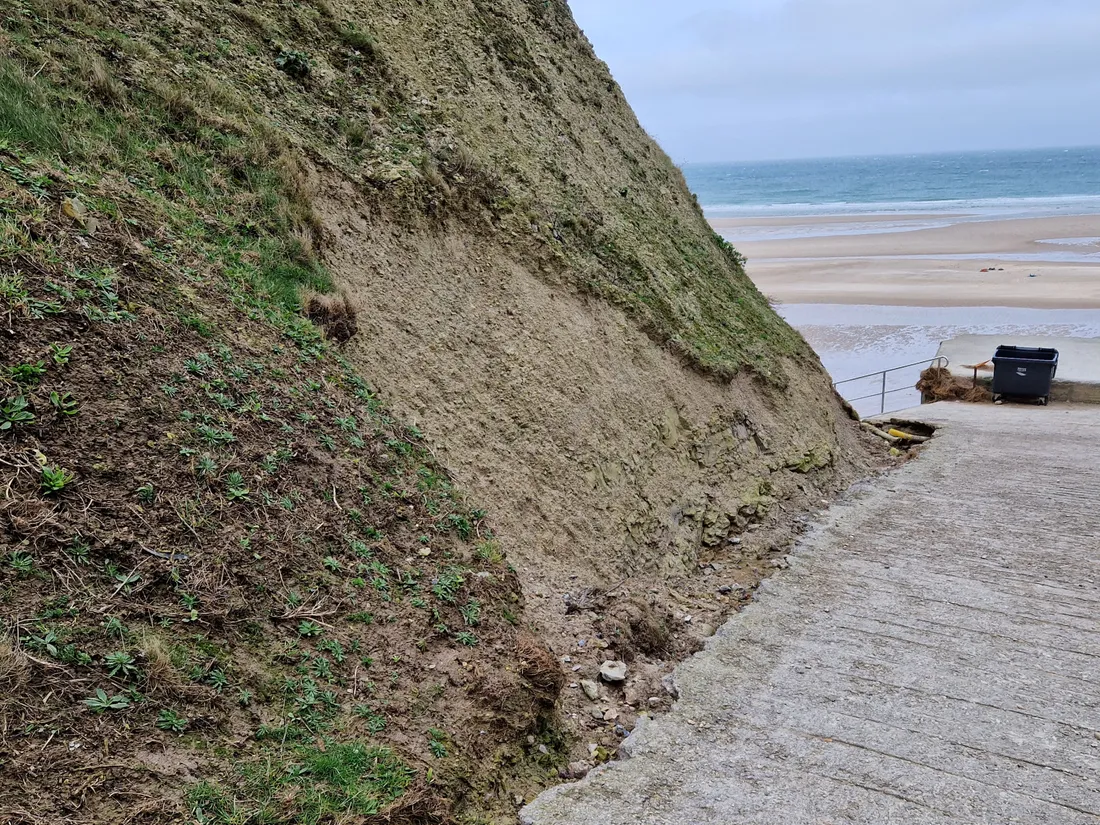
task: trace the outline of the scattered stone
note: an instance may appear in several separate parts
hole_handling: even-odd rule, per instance
[[[569,780],[571,779],[576,780],[584,778],[590,770],[590,766],[586,763],[582,761],[576,761],[568,764],[568,766],[559,770],[559,775],[562,779]]]
[[[723,585],[718,588],[717,593],[724,595],[728,595],[733,592],[733,588],[729,585]]]
[[[582,680],[580,683],[581,688],[587,697],[591,700],[596,701],[599,697],[599,687],[596,681],[588,680]]]
[[[714,627],[707,623],[698,623],[696,627],[698,634],[703,638],[708,638],[714,635],[716,631]]]
[[[589,709],[589,715],[598,721],[603,721],[604,711],[601,707],[594,706]]]
[[[671,673],[663,677],[661,683],[667,694],[674,699],[679,699],[679,694],[678,689]]]
[[[88,210],[78,198],[73,197],[64,199],[61,206],[63,213],[68,217],[83,225]]]
[[[617,721],[620,715],[618,710],[613,708],[609,708],[604,712],[603,717],[603,721],[613,722]]]
[[[539,744],[537,749],[540,754],[545,755],[549,755],[549,751],[548,747],[544,744]]]
[[[614,731],[619,737],[624,738],[628,736],[630,732],[621,724],[616,724],[614,730]]]
[[[648,698],[648,704],[651,708],[655,708],[660,706],[663,704],[663,700],[659,697],[653,696]]]
[[[600,665],[600,678],[609,683],[617,683],[625,681],[627,674],[627,666],[624,662],[618,661],[606,661]]]

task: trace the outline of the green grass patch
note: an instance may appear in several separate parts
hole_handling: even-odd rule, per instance
[[[323,746],[300,746],[294,749],[291,762],[281,757],[240,769],[240,787],[232,790],[206,781],[189,790],[187,801],[195,820],[204,825],[229,825],[233,823],[293,823],[306,825],[345,820],[351,816],[374,816],[403,795],[412,782],[415,772],[388,748],[370,746],[360,742],[338,743],[326,741]]]
[[[38,84],[27,77],[17,65],[8,59],[0,59],[0,140],[19,145],[41,152],[54,153],[61,151],[64,145],[62,130],[47,103],[46,98]]]

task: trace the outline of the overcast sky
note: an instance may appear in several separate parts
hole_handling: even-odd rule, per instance
[[[569,0],[575,17],[624,90],[644,126],[678,162],[1089,145],[1100,144],[1100,0]]]

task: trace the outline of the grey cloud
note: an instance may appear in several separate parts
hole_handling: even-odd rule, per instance
[[[916,151],[913,137],[924,136],[928,150],[974,147],[973,123],[999,119],[1011,127],[993,139],[1010,146],[1027,139],[1058,143],[1094,142],[1100,116],[1092,112],[1100,66],[1100,4],[1092,0],[749,0],[727,3],[686,0],[673,6],[648,0],[573,0],[575,14],[637,108],[644,124],[681,159],[711,157],[723,138],[751,155],[842,152]],[[776,134],[780,123],[818,134],[819,151],[805,134],[792,141]],[[1018,121],[1041,114],[1048,120],[1034,129]],[[899,125],[894,134],[880,122],[886,113]]]

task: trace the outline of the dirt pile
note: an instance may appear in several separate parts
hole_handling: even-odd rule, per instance
[[[986,385],[977,383],[976,380],[957,377],[947,368],[934,366],[923,370],[915,387],[926,401],[960,400],[975,403],[988,402],[992,400],[992,394]]]

